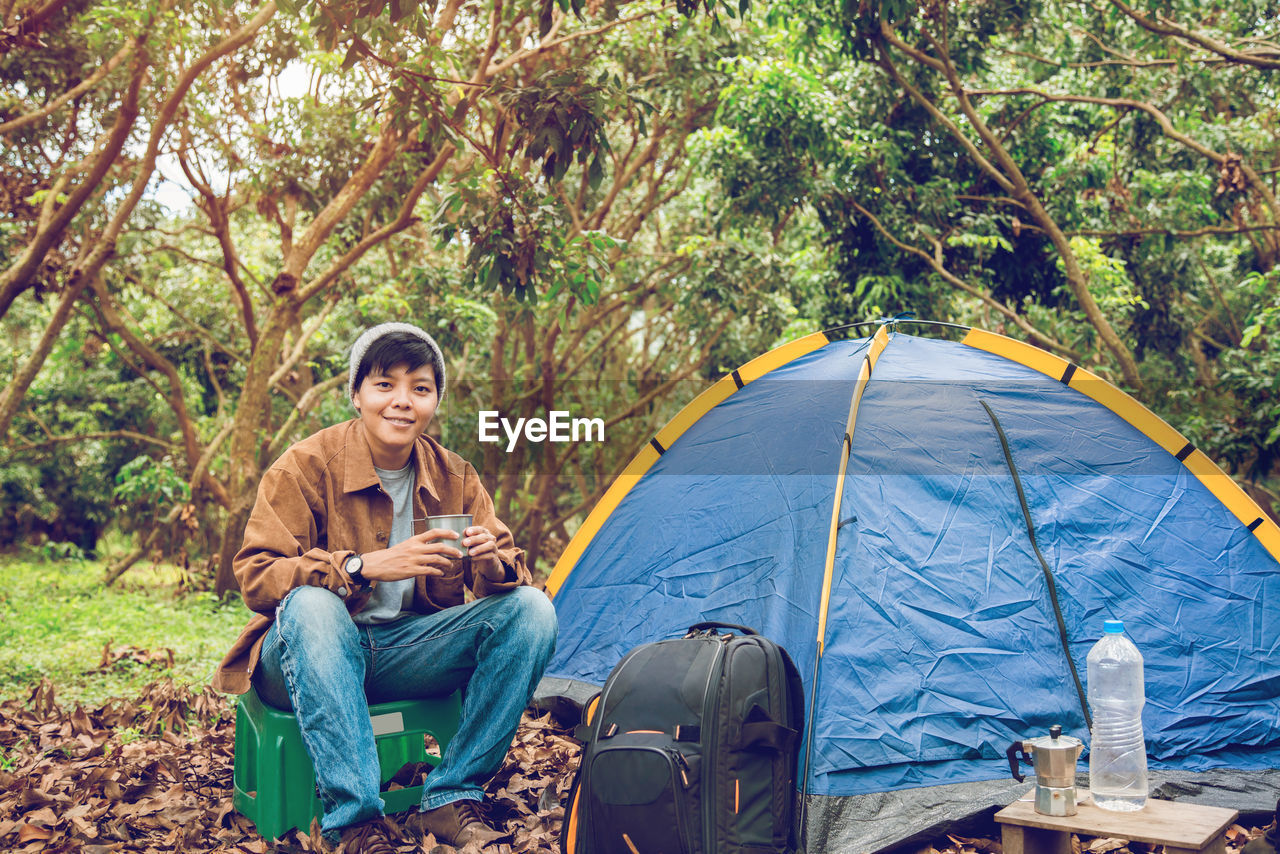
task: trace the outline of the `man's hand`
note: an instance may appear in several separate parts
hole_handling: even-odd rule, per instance
[[[444,539],[456,540],[460,537],[456,532],[444,529],[432,529],[411,537],[390,548],[362,554],[364,564],[361,573],[365,579],[377,581],[396,581],[410,578],[442,576],[453,571],[455,562],[463,557],[461,551],[452,544],[428,541]]]
[[[463,543],[467,548],[472,561],[473,571],[478,572],[491,582],[501,582],[506,580],[506,569],[498,557],[496,549],[496,536],[483,526],[473,526],[465,529]]]

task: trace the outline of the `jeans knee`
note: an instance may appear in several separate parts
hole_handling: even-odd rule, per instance
[[[553,646],[558,633],[558,620],[555,609],[550,600],[544,592],[534,587],[522,586],[510,591],[516,619],[519,623],[530,642],[542,647]]]
[[[288,593],[277,609],[276,619],[281,632],[286,636],[331,637],[354,631],[354,624],[342,599],[328,589],[312,586],[301,586]]]

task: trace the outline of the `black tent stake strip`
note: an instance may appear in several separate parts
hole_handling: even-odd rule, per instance
[[[1074,683],[1086,725],[1091,731],[1092,727],[1085,691],[1070,653],[1066,626],[1059,603],[1053,574],[1038,545],[1035,529],[1020,477],[1009,446],[1006,435],[995,413],[985,400],[980,400],[990,419],[998,436],[1008,468],[1012,476],[1031,545],[1043,571],[1058,627],[1062,649]]]

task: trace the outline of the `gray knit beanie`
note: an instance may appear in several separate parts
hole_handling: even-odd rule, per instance
[[[355,395],[355,379],[359,366],[370,346],[380,338],[390,333],[406,333],[419,338],[428,345],[432,352],[433,366],[436,376],[438,401],[443,400],[446,384],[446,374],[443,356],[439,345],[429,334],[420,328],[411,324],[400,322],[390,322],[375,326],[363,332],[353,345],[350,356],[348,384],[347,388],[349,401]]]

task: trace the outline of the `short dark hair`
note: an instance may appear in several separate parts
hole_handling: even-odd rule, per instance
[[[401,365],[405,366],[407,371],[413,371],[424,365],[431,364],[437,385],[439,384],[439,373],[435,364],[435,354],[430,345],[420,337],[407,332],[393,331],[379,337],[367,348],[357,368],[352,386],[353,392],[358,391],[365,377],[372,373],[380,374]]]

